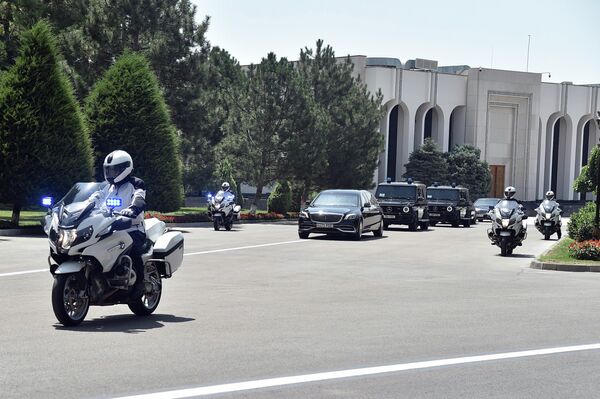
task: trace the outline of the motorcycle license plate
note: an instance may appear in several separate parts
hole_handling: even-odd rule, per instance
[[[437,217],[442,216],[438,213],[429,213],[429,216],[433,216]]]
[[[333,228],[333,224],[327,223],[317,223],[316,226],[318,228]]]
[[[500,234],[500,236],[511,236],[511,233],[507,231],[501,231]]]
[[[395,217],[395,215],[384,215],[384,218],[389,219],[394,219]]]
[[[219,212],[215,212],[214,214],[213,212],[213,216],[223,216],[223,213]]]
[[[550,222],[544,222],[544,226],[552,226],[552,223]]]

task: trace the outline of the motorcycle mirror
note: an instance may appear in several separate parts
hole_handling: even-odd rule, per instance
[[[305,203],[306,206],[309,206],[311,202],[310,200],[306,200]]]

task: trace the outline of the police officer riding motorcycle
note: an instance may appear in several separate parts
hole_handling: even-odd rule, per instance
[[[560,209],[560,205],[555,199],[555,195],[553,191],[548,191],[545,196],[545,198],[536,210],[537,214],[535,222],[535,227],[540,233],[544,235],[544,239],[548,240],[555,232],[560,240],[562,235],[561,226],[562,228],[561,216],[562,210]]]
[[[504,199],[501,199],[491,212],[490,210],[490,215],[492,222],[492,226],[488,231],[488,237],[491,241],[493,245],[497,245],[501,250],[501,256],[511,255],[513,251],[517,246],[521,246],[523,241],[527,236],[527,226],[523,221],[527,219],[527,215],[525,213],[525,209],[520,201],[515,198],[516,189],[511,186],[505,188]]]

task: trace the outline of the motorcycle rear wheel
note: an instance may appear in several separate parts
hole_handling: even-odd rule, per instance
[[[162,293],[162,281],[156,267],[150,265],[150,270],[148,271],[149,281],[153,286],[153,290],[151,293],[145,292],[140,298],[130,301],[128,305],[131,311],[138,316],[146,316],[153,313],[159,305]],[[148,281],[144,281],[145,285]]]
[[[60,274],[55,276],[52,291],[52,305],[54,313],[58,321],[65,326],[75,326],[80,324],[84,319],[88,312],[90,304],[87,281],[81,273],[72,273],[70,274]]]

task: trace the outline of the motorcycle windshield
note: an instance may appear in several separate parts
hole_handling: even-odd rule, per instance
[[[109,183],[103,182],[99,183],[95,182],[79,182],[74,185],[67,193],[55,206],[64,205],[69,205],[77,202],[81,202],[87,200],[91,195],[97,191],[101,190]]]
[[[510,218],[513,214],[517,210],[519,206],[517,202],[516,201],[512,201],[502,200],[496,206],[496,207],[499,211],[502,218]]]
[[[66,226],[74,226],[79,222],[94,208],[94,204],[85,202],[91,195],[105,187],[107,183],[103,182],[99,183],[95,182],[81,182],[75,184],[67,193],[56,205],[55,209],[62,209],[62,212],[59,216],[61,225]]]
[[[216,203],[220,203],[224,201],[232,201],[234,197],[234,195],[233,194],[229,192],[219,191],[214,198]]]
[[[554,210],[556,206],[556,202],[554,201],[544,200],[542,203],[542,209],[547,213],[552,213]]]

